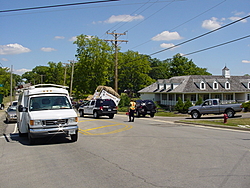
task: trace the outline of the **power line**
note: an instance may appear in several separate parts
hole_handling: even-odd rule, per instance
[[[101,1],[93,1],[87,2],[73,3],[65,4],[51,5],[45,6],[33,7],[23,8],[17,9],[1,10],[0,13],[13,12],[21,11],[32,10],[40,9],[53,8],[59,7],[74,6],[79,5],[90,4],[101,3],[106,2],[119,1],[121,0],[103,0]]]
[[[242,18],[230,23],[218,28],[203,34],[188,40],[180,43],[176,45],[172,46],[168,48],[166,48],[162,50],[155,52],[149,55],[151,56],[162,52],[173,48],[184,44],[192,41],[205,36],[219,30],[229,26],[236,23],[249,17],[250,17],[250,15],[249,15],[247,16],[246,16]]]
[[[243,37],[233,40],[223,43],[210,47],[199,50],[189,53],[183,55],[181,56],[186,56],[197,53],[211,49],[221,46],[234,42],[244,39],[250,37],[250,35]]]

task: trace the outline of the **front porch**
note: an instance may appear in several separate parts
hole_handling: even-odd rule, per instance
[[[192,103],[193,104],[194,104],[198,101],[199,97],[201,97],[203,101],[207,99],[218,98],[222,101],[220,102],[224,104],[231,103],[241,103],[247,101],[245,100],[250,100],[249,94],[241,93],[202,93],[190,94],[186,93],[181,94],[175,93],[155,93],[155,97],[154,100],[160,104],[162,105],[171,106],[175,106],[177,102],[179,97],[181,98],[184,103],[189,99]]]

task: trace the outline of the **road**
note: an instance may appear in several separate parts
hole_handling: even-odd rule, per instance
[[[16,132],[14,123],[8,125],[4,135],[0,137],[0,187],[20,188],[41,187],[52,188],[56,187],[113,188],[201,188],[209,188],[213,187],[220,188],[250,188],[250,133],[248,132],[188,125],[173,123],[174,118],[147,117],[143,118],[136,118],[134,122],[129,122],[126,115],[116,115],[114,119],[103,117],[99,119],[94,119],[90,116],[79,119],[79,140],[73,144],[69,139],[64,137],[50,138],[39,140],[37,145],[29,146],[27,138],[19,138]]]

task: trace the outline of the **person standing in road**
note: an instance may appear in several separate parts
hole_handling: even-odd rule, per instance
[[[134,122],[134,116],[136,103],[131,99],[130,103],[129,112],[129,122]]]

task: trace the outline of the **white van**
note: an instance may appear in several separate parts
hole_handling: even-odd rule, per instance
[[[34,144],[35,138],[43,137],[53,135],[58,135],[63,134],[71,137],[71,139],[74,143],[78,138],[78,124],[77,126],[78,119],[77,114],[73,108],[69,96],[66,86],[57,85],[53,84],[40,84],[32,86],[25,88],[23,88],[21,93],[19,94],[17,110],[17,126],[19,133],[20,137],[28,134],[30,144]]]

